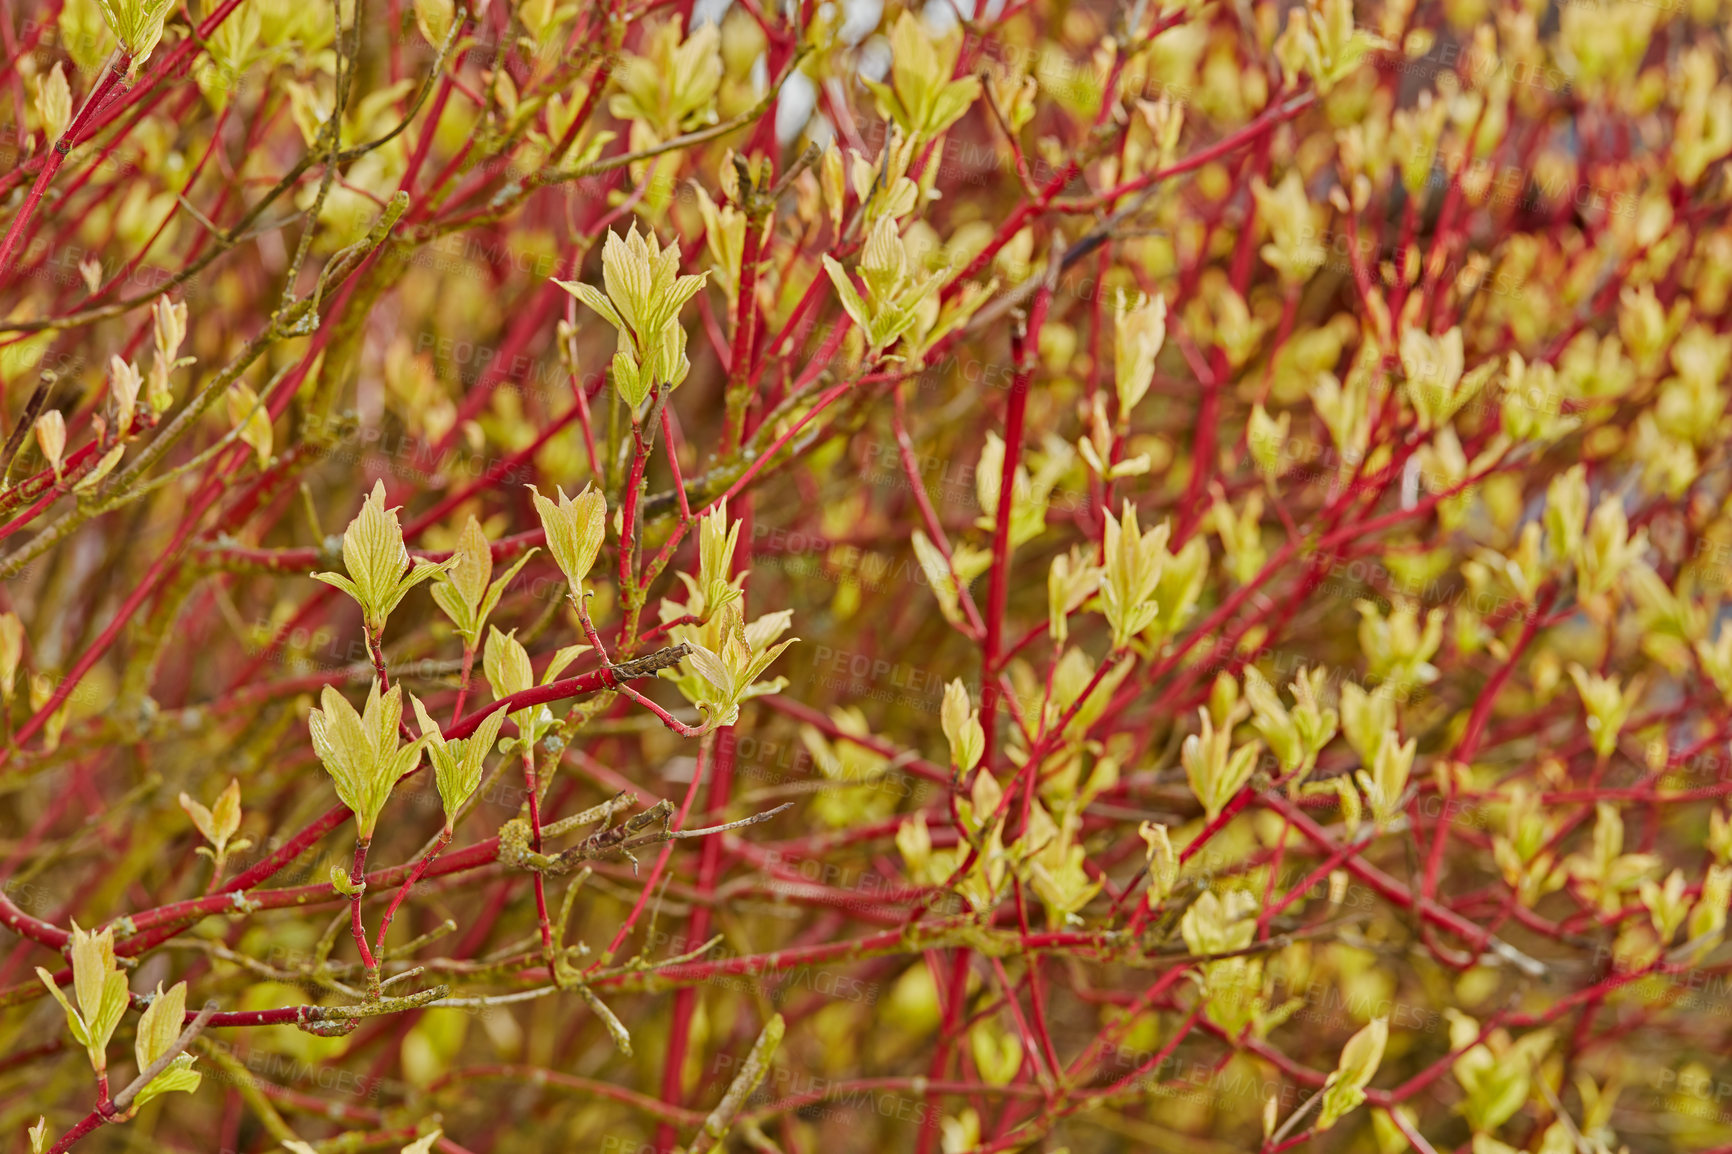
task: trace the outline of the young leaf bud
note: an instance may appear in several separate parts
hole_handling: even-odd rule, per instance
[[[587,485],[574,500],[557,488],[559,499],[557,504],[532,488],[532,495],[545,532],[548,548],[567,579],[573,597],[581,597],[583,584],[593,565],[606,534],[606,504],[601,492]]]

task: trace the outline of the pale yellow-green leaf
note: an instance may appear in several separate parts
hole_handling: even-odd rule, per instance
[[[988,1085],[1003,1086],[1013,1080],[1021,1066],[1023,1052],[1020,1040],[1013,1034],[1003,1030],[990,1020],[985,1020],[975,1026],[969,1034],[971,1053],[982,1078]]]
[[[0,706],[9,701],[15,689],[18,670],[22,661],[25,635],[23,622],[14,611],[0,612]]]
[[[414,9],[416,24],[423,37],[436,49],[444,44],[455,18],[455,6],[453,0],[414,0]]]
[[[941,725],[949,745],[952,764],[959,774],[968,774],[979,762],[984,752],[984,733],[977,711],[973,708],[966,688],[960,679],[951,681],[946,688],[941,711]]]
[[[358,713],[334,687],[327,685],[322,692],[321,707],[309,713],[309,728],[315,751],[332,779],[339,797],[354,813],[361,839],[370,839],[379,816],[398,779],[414,767],[419,758],[423,742],[419,740],[399,748],[398,731],[401,714],[402,686],[397,684],[382,694],[375,680],[362,712]]]
[[[548,548],[566,577],[574,596],[581,596],[580,590],[592,567],[605,537],[606,527],[606,502],[601,492],[587,485],[575,499],[567,496],[562,489],[556,489],[559,499],[557,504],[531,487],[532,496],[545,532]]]
[[[61,475],[66,441],[66,428],[63,414],[55,409],[49,409],[41,414],[35,421],[33,430],[38,447],[57,478]]]
[[[138,1022],[135,1038],[135,1057],[141,1070],[153,1063],[170,1051],[183,1028],[186,1004],[187,987],[185,982],[179,982],[165,991],[160,981],[154,996]]]
[[[1330,1075],[1325,1085],[1321,1110],[1316,1126],[1317,1131],[1327,1131],[1342,1117],[1365,1100],[1364,1089],[1379,1068],[1388,1038],[1388,1019],[1380,1016],[1352,1036],[1343,1049],[1337,1069]]]
[[[270,462],[273,443],[273,433],[269,413],[255,392],[246,384],[238,382],[231,386],[227,394],[227,407],[229,418],[239,439],[253,448],[260,468],[266,467]]]
[[[92,490],[104,480],[118,464],[125,452],[125,445],[118,444],[110,448],[90,471],[73,486],[74,492],[86,492]]]

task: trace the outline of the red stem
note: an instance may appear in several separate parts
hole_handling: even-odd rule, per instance
[[[122,51],[110,67],[46,157],[28,196],[0,243],[0,283],[4,282],[10,273],[17,244],[53,178],[72,149],[85,138],[85,132],[95,115],[107,102],[116,85],[122,82],[131,64],[131,58]]]
[[[376,940],[375,952],[382,958],[384,956],[386,937],[395,914],[415,883],[428,869],[451,840],[452,831],[449,825],[442,830],[433,846],[419,861],[403,882],[382,917]]]
[[[368,943],[363,923],[362,908],[363,893],[357,892],[351,900],[352,920],[352,933],[363,964],[370,973],[376,970],[376,962]],[[352,867],[350,871],[351,885],[364,886],[366,858],[369,844],[368,837],[357,838]]]
[[[1038,359],[1039,337],[1051,299],[1051,284],[1039,288],[1031,305],[1025,333],[1018,338],[1018,368],[1008,396],[1003,459],[995,518],[982,666],[981,723],[985,732],[985,751],[979,769],[991,773],[996,741],[996,719],[999,700],[998,675],[1000,671],[1004,618],[1008,597],[1008,582],[1012,551],[1010,532],[1014,500],[1015,473],[1021,459],[1027,401],[1033,368]]]

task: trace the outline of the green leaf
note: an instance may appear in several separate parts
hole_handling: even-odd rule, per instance
[[[1019,1039],[1013,1034],[1003,1030],[989,1021],[983,1021],[970,1031],[970,1046],[974,1060],[982,1078],[988,1085],[999,1086],[1006,1085],[1014,1079],[1022,1064],[1023,1050]]]
[[[371,838],[377,819],[397,780],[416,766],[423,742],[419,740],[399,749],[397,736],[401,717],[401,685],[395,686],[381,695],[375,681],[361,715],[331,686],[324,687],[320,708],[309,714],[309,728],[315,751],[329,773],[340,799],[354,812],[361,838]]]
[[[501,576],[493,581],[481,601],[476,613],[473,634],[465,638],[472,645],[510,583],[524,566],[540,549],[532,548],[525,553]]]
[[[433,601],[452,623],[454,629],[467,645],[472,645],[474,636],[478,633],[478,623],[474,611],[464,598],[463,593],[448,581],[442,580],[435,583],[430,592]]]
[[[154,1098],[173,1092],[195,1092],[202,1082],[202,1075],[193,1069],[194,1057],[189,1054],[181,1054],[174,1059],[166,1069],[143,1088],[134,1099],[135,1106],[141,1107]]]
[[[165,990],[159,981],[154,997],[140,1018],[135,1035],[135,1057],[140,1070],[145,1069],[171,1050],[182,1030],[185,1016],[187,987],[184,980]]]
[[[556,489],[559,499],[557,503],[545,497],[533,486],[529,487],[545,532],[548,547],[566,577],[574,596],[578,596],[605,538],[606,526],[606,500],[598,490],[588,485],[575,499],[567,496],[562,489]]]
[[[516,629],[503,633],[495,627],[490,627],[488,639],[484,652],[484,674],[496,698],[505,698],[533,687],[533,672],[526,650],[515,638]]]
[[[333,864],[330,869],[329,880],[332,887],[337,893],[349,898],[357,897],[365,892],[366,886],[364,879],[358,882],[350,876],[349,872],[343,866]]]
[[[125,445],[114,445],[99,461],[96,466],[73,486],[74,492],[87,492],[99,485],[120,461],[125,451]]]
[[[729,670],[718,655],[706,648],[695,643],[689,643],[689,651],[686,657],[703,678],[725,695],[732,692],[732,680]]]
[[[423,37],[436,49],[442,47],[455,19],[455,6],[453,0],[414,0],[414,9],[416,24]]]
[[[564,647],[556,651],[545,669],[539,683],[545,685],[551,684],[575,660],[591,648],[587,645],[582,643]]]
[[[484,673],[496,699],[502,699],[534,687],[534,674],[527,652],[515,638],[516,629],[504,634],[495,627],[490,626],[488,639],[483,656]],[[532,743],[538,739],[535,707],[527,707],[510,712],[510,717],[526,742]]]
[[[458,811],[478,787],[483,771],[485,758],[492,751],[505,718],[505,710],[496,710],[486,716],[470,739],[446,742],[420,701],[412,696],[411,700],[420,730],[435,771],[436,782],[448,826],[454,821]]]
[[[410,562],[396,513],[385,508],[386,493],[382,480],[377,482],[359,512],[346,529],[343,542],[343,554],[346,570],[360,594],[371,625],[375,617],[383,617],[379,608],[390,595]]]
[[[442,577],[441,586],[449,586],[458,594],[473,613],[479,606],[487,591],[493,565],[490,544],[477,519],[470,515],[459,535],[449,568]]]
[[[845,269],[828,254],[823,254],[822,262],[835,288],[841,304],[850,317],[863,333],[870,334],[872,329],[872,314],[854,286]]]
[[[347,577],[333,572],[311,573],[312,578],[337,588],[348,595],[359,604],[364,605],[360,589]]]
[[[1329,1077],[1324,1087],[1321,1112],[1315,1128],[1319,1132],[1328,1130],[1341,1118],[1365,1100],[1364,1088],[1375,1074],[1380,1064],[1388,1038],[1388,1022],[1386,1018],[1377,1018],[1355,1034],[1344,1047],[1337,1069]]]
[[[42,967],[36,967],[36,973],[55,1000],[60,1004],[66,1015],[70,1031],[78,1045],[89,1047],[89,1034],[79,1013],[71,1003],[51,973]]]
[[[247,385],[238,382],[231,386],[227,395],[227,407],[230,421],[236,427],[238,439],[253,448],[260,468],[266,467],[270,461],[273,444],[273,431],[269,412],[255,392]]]
[[[617,330],[622,332],[627,331],[625,322],[606,295],[589,285],[555,279],[555,283],[602,317]]]

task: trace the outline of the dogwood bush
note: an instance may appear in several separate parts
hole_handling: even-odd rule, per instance
[[[1105,1152],[1148,1149],[1541,1152],[1732,1150],[1725,919],[1732,891],[1729,458],[1732,101],[1725,6],[1712,0],[1307,0],[1303,3],[766,0],[46,0],[0,10],[9,164],[0,176],[0,792],[0,1121],[10,1150]]]

